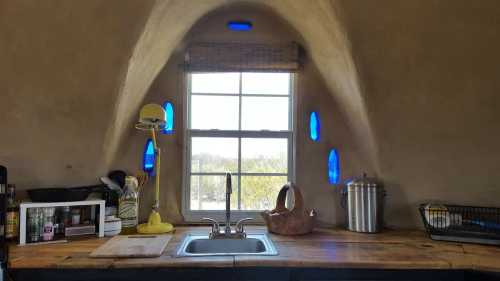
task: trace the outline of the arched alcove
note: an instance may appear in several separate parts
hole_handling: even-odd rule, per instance
[[[297,75],[295,99],[295,136],[296,140],[295,151],[296,158],[295,181],[302,189],[308,206],[319,211],[319,219],[323,222],[331,224],[343,222],[342,212],[338,205],[338,187],[329,184],[327,163],[329,150],[333,147],[338,147],[346,157],[341,160],[345,175],[352,175],[365,168],[360,146],[351,140],[356,138],[345,112],[341,108],[340,101],[332,96],[331,91],[314,60],[306,42],[299,32],[270,7],[261,4],[233,3],[214,10],[199,19],[173,49],[167,62],[161,69],[144,96],[142,103],[156,103],[161,104],[166,100],[171,101],[177,108],[175,121],[176,135],[159,137],[160,144],[164,150],[162,165],[162,215],[174,222],[184,222],[181,214],[183,179],[183,160],[184,144],[183,131],[186,125],[182,117],[185,108],[184,97],[186,90],[184,82],[185,73],[182,67],[186,45],[197,42],[279,43],[297,42],[305,47],[304,65]],[[124,141],[115,161],[116,165],[131,170],[140,162],[140,149],[146,137],[130,129],[126,129]],[[312,142],[308,136],[309,115],[311,111],[318,111],[323,117],[321,142]],[[225,27],[226,22],[233,19],[243,19],[252,21],[255,25],[251,33],[235,33]],[[146,192],[141,202],[149,202],[153,198]],[[133,123],[136,116],[132,116]],[[145,210],[143,216],[147,215]]]
[[[350,128],[354,133],[354,138],[363,153],[359,156],[363,157],[369,172],[378,172],[377,155],[377,149],[373,132],[370,125],[355,65],[351,53],[347,35],[343,29],[337,15],[340,11],[329,1],[291,1],[287,2],[277,1],[254,1],[251,5],[265,6],[289,24],[302,35],[304,45],[309,52],[331,95],[339,103],[339,108],[345,116]],[[240,3],[249,4],[245,1],[230,1],[214,0],[193,4],[183,1],[164,1],[156,2],[131,58],[123,86],[118,96],[106,136],[106,163],[111,164],[115,158],[124,134],[128,129],[152,82],[194,23],[205,15],[217,9]]]

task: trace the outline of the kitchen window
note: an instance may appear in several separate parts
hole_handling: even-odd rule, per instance
[[[225,209],[225,172],[232,172],[232,190],[231,201],[232,219],[236,219],[249,216],[259,219],[258,213],[263,210],[274,208],[277,195],[280,188],[293,178],[293,73],[263,72],[209,72],[207,73],[188,73],[187,78],[186,143],[183,211],[186,221],[198,221],[201,217],[208,216],[221,220]]]

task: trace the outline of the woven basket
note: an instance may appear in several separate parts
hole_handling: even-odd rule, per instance
[[[278,195],[275,209],[261,212],[261,214],[265,221],[270,232],[285,235],[300,235],[312,232],[315,223],[316,213],[314,210],[309,210],[305,209],[301,192],[298,187],[291,183],[288,183],[282,187]],[[294,206],[292,210],[288,210],[285,206],[285,202],[288,190],[292,190],[294,195]]]

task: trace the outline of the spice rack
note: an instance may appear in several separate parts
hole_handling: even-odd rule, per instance
[[[19,241],[19,245],[26,245],[27,235],[27,229],[28,209],[33,208],[42,208],[61,207],[70,206],[68,207],[85,206],[99,206],[98,210],[93,209],[97,212],[96,214],[98,217],[98,231],[97,233],[98,237],[104,237],[105,208],[105,200],[87,200],[85,201],[62,202],[40,203],[21,203],[19,208],[20,212],[20,220]]]

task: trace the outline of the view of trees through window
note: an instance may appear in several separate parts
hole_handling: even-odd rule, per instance
[[[189,210],[223,210],[225,206],[225,172],[231,172],[233,191],[231,199],[231,209],[248,211],[270,209],[274,207],[278,191],[290,179],[292,134],[291,114],[291,73],[247,73],[194,73],[189,75],[189,91],[188,114],[189,123],[188,136],[188,159],[190,164],[188,168]]]

